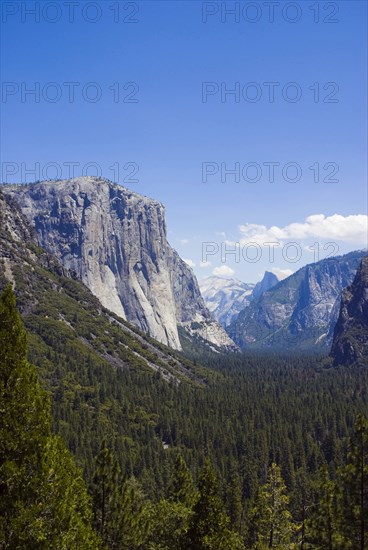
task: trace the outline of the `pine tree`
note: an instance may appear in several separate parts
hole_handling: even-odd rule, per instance
[[[192,511],[181,503],[170,500],[162,500],[158,503],[149,505],[146,510],[148,517],[150,530],[148,540],[148,546],[149,550],[188,550],[187,532],[190,521],[192,515]]]
[[[115,514],[116,536],[116,548],[123,550],[129,550],[141,547],[147,539],[150,526],[150,519],[146,512],[147,501],[137,478],[131,477],[122,484],[120,496],[118,500],[118,507]]]
[[[289,498],[286,492],[286,487],[282,477],[280,468],[274,462],[269,469],[266,483],[261,487],[249,514],[250,531],[249,536],[253,549],[273,548],[279,550],[289,549],[291,542],[294,529],[291,514],[288,508]]]
[[[368,547],[368,419],[362,415],[358,415],[356,423],[354,433],[351,439],[348,457],[348,463],[340,472],[339,480],[341,491],[341,530],[344,536],[344,548],[355,550],[366,550]]]
[[[170,483],[169,492],[169,499],[164,499],[150,507],[150,520],[151,525],[150,540],[150,549],[170,550],[174,548],[178,550],[187,550],[186,536],[188,531],[191,518],[193,514],[193,507],[198,497],[198,493],[193,482],[192,476],[182,456],[178,454],[176,459],[174,472]]]
[[[241,483],[239,474],[235,466],[233,466],[230,475],[230,482],[228,487],[226,493],[227,508],[230,520],[231,528],[239,533],[241,530],[243,507],[242,502]]]
[[[114,521],[116,518],[116,509],[118,505],[118,492],[117,494],[119,472],[117,463],[111,450],[107,446],[105,438],[101,444],[99,452],[95,460],[95,470],[92,489],[93,497],[94,523],[96,529],[106,543],[109,543],[114,536],[113,532],[115,528]]]
[[[116,459],[113,452],[108,447],[105,440],[103,440],[98,454],[95,461],[95,470],[93,484],[94,524],[101,537],[110,550],[128,550],[139,547],[146,540],[149,526],[149,519],[145,511],[146,500],[138,481],[133,477],[122,481]]]
[[[170,493],[170,499],[175,502],[180,503],[191,509],[195,502],[198,495],[194,485],[192,476],[181,454],[178,454],[175,465],[175,471],[171,482]]]
[[[312,490],[305,464],[296,472],[295,488],[292,497],[290,507],[293,511],[294,520],[298,526],[297,533],[298,544],[299,544],[301,550],[306,550],[306,537],[307,519],[310,509],[313,509],[312,496]]]
[[[198,482],[199,497],[194,507],[190,528],[188,534],[188,542],[187,547],[193,550],[233,550],[242,548],[242,544],[239,536],[234,532],[230,530],[230,522],[228,516],[224,513],[223,505],[218,493],[218,487],[216,475],[210,460],[206,460]]]
[[[36,369],[27,362],[27,337],[17,310],[13,290],[9,285],[0,298],[0,519],[0,547],[9,548],[41,550],[50,548],[93,549],[98,547],[97,539],[90,526],[91,516],[90,501],[80,473],[71,456],[57,437],[51,435],[51,423],[50,404],[46,393],[40,388]]]
[[[337,495],[335,482],[331,481],[326,464],[321,469],[316,480],[313,485],[313,502],[310,506],[308,512],[308,519],[306,522],[306,534],[305,536],[307,548],[312,548],[316,550],[336,550],[341,547],[341,536],[339,530],[337,507]]]
[[[60,437],[52,436],[47,441],[43,466],[46,482],[41,485],[42,490],[40,497],[43,507],[50,515],[45,524],[47,548],[63,548],[79,550],[90,550],[99,546],[96,535],[90,527],[92,520],[92,511],[90,499],[81,472],[77,467],[71,454],[66,448]]]

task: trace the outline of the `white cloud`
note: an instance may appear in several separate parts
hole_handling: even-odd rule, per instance
[[[268,269],[277,276],[279,280],[282,280],[293,274],[293,271],[290,269],[283,269],[275,267]]]
[[[353,243],[358,246],[367,246],[368,224],[368,215],[354,215],[344,216],[337,214],[326,216],[322,214],[309,215],[303,222],[297,222],[289,224],[283,227],[276,226],[266,227],[265,225],[249,224],[240,225],[239,229],[242,235],[241,240],[241,244],[245,244],[251,242],[255,242],[262,246],[264,243],[277,242],[288,240],[300,240],[312,238],[317,238],[325,240],[333,240]]]
[[[194,260],[188,259],[184,259],[183,257],[183,260],[189,267],[194,268],[196,264],[192,261]]]
[[[217,267],[213,270],[212,274],[216,276],[232,276],[235,272],[233,269],[228,266],[224,265]]]
[[[199,265],[200,265],[200,268],[207,268],[211,266],[212,265],[210,261],[201,261]]]
[[[189,240],[184,238],[185,239],[181,239],[180,242],[182,245],[185,245],[189,243]]]

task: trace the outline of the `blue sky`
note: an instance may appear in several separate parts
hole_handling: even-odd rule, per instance
[[[75,2],[73,18],[62,0],[57,11],[49,2],[39,2],[40,15],[27,13],[37,2],[2,2],[2,180],[21,181],[39,179],[25,173],[33,168],[42,175],[68,177],[70,163],[78,163],[73,174],[94,173],[90,161],[99,165],[102,175],[136,191],[162,201],[166,206],[169,241],[183,257],[192,261],[199,279],[214,272],[255,282],[265,269],[289,272],[320,257],[366,246],[367,183],[367,122],[366,93],[367,2],[360,1],[336,2],[279,2],[275,4],[273,22],[266,2],[111,2]],[[278,242],[273,263],[266,242]],[[200,267],[203,250],[207,250],[208,265]],[[270,181],[270,163],[276,163],[274,181]],[[274,88],[274,102],[270,102],[269,89]],[[226,253],[233,247],[240,257]],[[224,94],[234,88],[238,94]],[[25,92],[34,87],[36,95]],[[296,94],[302,95],[298,101],[292,101]],[[236,171],[225,176],[226,169]],[[235,15],[226,12],[239,9]],[[74,98],[68,94],[73,87]]]

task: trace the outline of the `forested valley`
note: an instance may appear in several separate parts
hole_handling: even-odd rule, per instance
[[[64,341],[42,360],[42,348],[30,334],[27,359],[27,335],[16,307],[15,296],[9,285],[3,292],[0,308],[0,349],[1,449],[0,453],[1,515],[1,548],[98,548],[155,550],[188,549],[321,549],[362,550],[368,547],[368,476],[367,369],[361,367],[333,368],[329,359],[316,357],[218,356],[204,352],[192,354],[192,360],[200,362],[208,375],[201,383],[170,380],[137,365],[120,369],[99,362],[93,354],[78,353]]]
[[[0,271],[0,550],[368,550],[368,344],[367,77],[367,1],[168,0],[72,1],[9,0],[1,2],[1,88]]]

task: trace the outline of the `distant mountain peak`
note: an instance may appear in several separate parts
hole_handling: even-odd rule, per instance
[[[252,299],[256,299],[257,298],[277,284],[279,280],[275,274],[269,271],[265,271],[265,272],[261,281],[256,284],[252,294]]]
[[[256,284],[243,282],[237,279],[214,276],[209,276],[200,282],[200,288],[206,304],[212,314],[222,326],[227,327],[233,322],[241,310],[247,307],[254,298],[259,296],[278,282],[277,276],[270,272],[266,272],[260,282]]]

